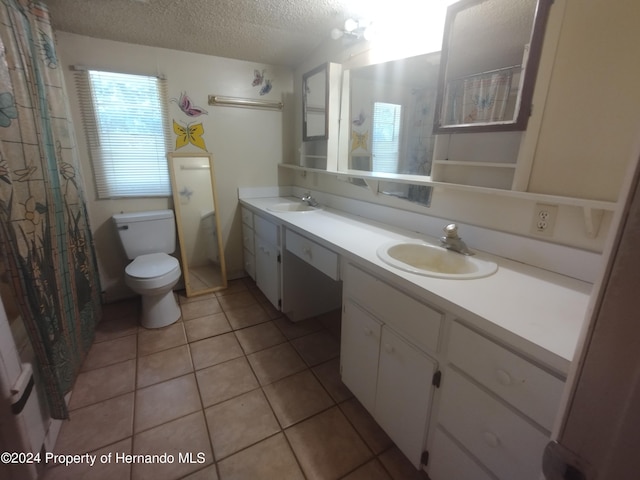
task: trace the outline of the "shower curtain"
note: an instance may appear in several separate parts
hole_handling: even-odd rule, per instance
[[[101,317],[100,292],[92,240],[81,185],[74,133],[69,113],[62,72],[58,64],[47,7],[40,2],[23,0],[0,0],[0,239],[2,252],[23,318],[36,355],[41,378],[52,418],[69,418],[64,396],[72,387],[83,360],[92,343],[96,324]]]

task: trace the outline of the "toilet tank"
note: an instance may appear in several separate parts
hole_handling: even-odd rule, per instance
[[[173,253],[176,248],[176,230],[173,210],[154,210],[156,211],[137,212],[116,214],[112,216],[121,242],[126,254],[129,259],[134,259],[140,255],[152,253]]]

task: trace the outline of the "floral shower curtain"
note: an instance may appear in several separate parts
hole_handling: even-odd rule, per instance
[[[79,175],[75,137],[69,115],[62,74],[58,64],[47,7],[40,2],[24,0],[0,0],[0,240],[5,261],[8,266],[17,300],[34,349],[51,416],[57,418],[68,418],[64,396],[72,387],[82,362],[92,342],[96,325],[101,315],[97,270]]]

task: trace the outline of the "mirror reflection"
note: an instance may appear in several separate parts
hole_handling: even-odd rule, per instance
[[[342,167],[347,169],[396,174],[430,175],[433,152],[433,128],[440,54],[436,52],[429,54],[353,69],[345,76],[345,90],[350,92],[350,119],[341,126],[341,135],[346,135],[348,139],[347,165]]]
[[[328,65],[324,64],[303,75],[303,141],[327,139],[327,95]]]
[[[549,0],[462,0],[449,7],[445,27],[438,104],[438,121],[435,131],[441,133],[460,131],[479,131],[524,130],[530,113],[530,107],[548,9]]]
[[[223,244],[219,216],[212,155],[203,153],[189,154],[169,153],[169,158],[174,204],[186,291],[187,296],[194,296],[226,288],[227,284]]]

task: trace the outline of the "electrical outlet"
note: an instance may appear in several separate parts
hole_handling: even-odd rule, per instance
[[[531,232],[537,234],[547,236],[552,236],[554,230],[557,214],[558,205],[541,204],[537,203],[535,206],[533,217],[532,216]]]

